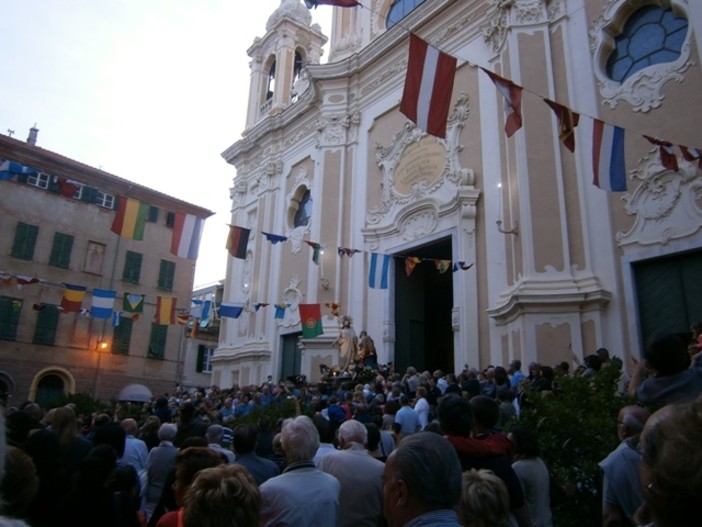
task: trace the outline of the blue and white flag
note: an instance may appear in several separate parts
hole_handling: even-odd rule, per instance
[[[219,317],[237,318],[240,316],[243,310],[243,304],[227,303],[222,303],[219,308]]]
[[[373,288],[388,289],[388,279],[391,256],[377,253],[371,253],[371,257],[369,277],[369,286]]]
[[[114,302],[116,297],[116,291],[105,290],[101,289],[94,289],[92,293],[92,303],[90,311],[91,316],[97,318],[110,319],[113,315]]]

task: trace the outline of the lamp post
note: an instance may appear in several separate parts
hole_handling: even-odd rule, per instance
[[[99,339],[96,344],[97,361],[96,366],[93,387],[93,397],[98,400],[98,386],[101,363],[102,354],[107,350],[109,345],[105,340]]]

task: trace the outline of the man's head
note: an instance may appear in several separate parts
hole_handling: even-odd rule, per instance
[[[442,432],[447,435],[468,437],[472,431],[473,425],[473,412],[470,404],[468,400],[456,394],[448,394],[440,399],[437,409],[438,416]]]
[[[644,358],[648,367],[654,370],[658,375],[663,376],[673,375],[682,371],[689,367],[690,359],[685,342],[678,335],[671,334],[654,341],[646,347],[644,354]]]
[[[385,466],[383,477],[384,481],[384,515],[390,527],[401,527],[413,518],[433,510],[454,508],[459,501],[461,490],[461,466],[453,446],[442,436],[429,432],[422,432],[406,437],[389,457]]]
[[[359,421],[353,419],[342,422],[339,428],[338,433],[339,444],[342,449],[354,442],[363,445],[367,444],[367,428]]]
[[[309,417],[302,415],[288,421],[284,425],[281,432],[281,445],[288,463],[311,460],[315,456],[320,443],[319,435],[313,422]]]
[[[521,370],[522,365],[520,360],[518,359],[513,359],[509,364],[508,369],[508,373],[512,374],[516,372]]]
[[[475,432],[480,433],[495,428],[499,420],[500,412],[498,403],[493,399],[487,396],[479,395],[471,398],[469,403],[472,408],[473,412],[474,423],[473,427]]]
[[[216,424],[211,425],[207,428],[206,435],[207,443],[221,445],[223,437],[223,426]]]
[[[121,421],[121,426],[125,431],[126,435],[131,436],[135,436],[138,430],[138,426],[136,420],[132,418],[127,418]]]
[[[181,506],[186,492],[198,473],[202,470],[211,467],[218,466],[224,462],[223,458],[217,453],[206,447],[188,447],[180,450],[175,460],[176,474],[175,482],[173,487],[176,495],[176,500]]]
[[[241,455],[249,453],[255,450],[257,439],[257,430],[255,426],[251,424],[240,424],[235,426],[233,432],[233,440],[232,440],[235,453]]]
[[[160,426],[157,434],[160,441],[168,441],[172,442],[177,434],[177,426],[173,423],[165,423]]]
[[[635,405],[626,405],[619,411],[617,422],[617,434],[620,441],[638,434],[642,431],[646,422],[650,416],[650,412],[645,408]]]

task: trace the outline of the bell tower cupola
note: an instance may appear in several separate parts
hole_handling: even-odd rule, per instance
[[[248,129],[266,117],[277,114],[295,102],[299,96],[294,89],[296,82],[306,75],[305,67],[309,64],[319,64],[322,53],[322,47],[327,41],[318,24],[312,24],[312,17],[309,10],[298,0],[281,0],[280,6],[268,19],[265,36],[261,38],[257,37],[247,52],[252,59],[250,63],[251,75],[246,127]]]

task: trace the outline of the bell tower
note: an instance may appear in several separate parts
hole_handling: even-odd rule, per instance
[[[306,75],[305,68],[308,64],[319,64],[322,53],[322,47],[327,41],[318,24],[311,24],[312,17],[308,9],[298,0],[281,0],[280,6],[269,18],[266,25],[266,35],[262,38],[257,37],[247,52],[251,59],[250,66],[251,72],[249,98],[246,125],[247,130],[266,117],[280,112],[295,102],[296,96],[294,89],[295,82]]]

